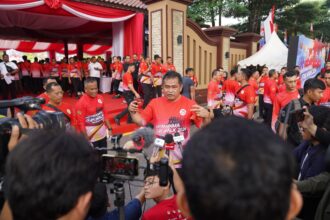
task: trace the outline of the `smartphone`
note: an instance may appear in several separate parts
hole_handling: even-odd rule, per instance
[[[136,157],[126,156],[125,157],[105,154],[106,155],[102,155],[103,168],[103,172],[107,174],[114,175],[118,175],[131,177],[140,175],[139,174],[139,162],[137,158]]]

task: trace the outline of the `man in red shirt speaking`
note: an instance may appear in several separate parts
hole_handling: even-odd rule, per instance
[[[175,167],[180,167],[182,156],[182,148],[188,140],[190,136],[190,127],[192,121],[199,128],[203,123],[207,123],[210,119],[209,117],[204,118],[198,117],[203,109],[202,107],[197,105],[196,102],[185,97],[180,94],[182,90],[182,78],[180,74],[173,71],[169,71],[164,75],[162,83],[163,97],[155,98],[148,104],[144,110],[139,109],[137,101],[133,101],[129,106],[129,111],[134,122],[140,126],[144,126],[148,123],[152,123],[154,125],[155,135],[159,137],[163,137],[167,134],[175,135],[178,134],[184,137],[184,142],[175,144],[172,150],[168,151],[172,159],[172,163],[178,165]],[[159,156],[163,155],[163,149]]]
[[[79,100],[76,104],[77,124],[77,130],[81,131],[92,144],[94,148],[107,148],[106,132],[108,128],[110,135],[112,129],[109,121],[106,114],[104,106],[104,100],[102,96],[98,94],[98,90],[97,83],[96,79],[92,78],[88,78],[84,81],[85,93]],[[100,154],[108,152],[105,150],[101,150]]]

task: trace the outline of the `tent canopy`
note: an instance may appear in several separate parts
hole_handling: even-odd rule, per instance
[[[43,42],[60,43],[67,42],[71,43],[92,44],[112,46],[114,38],[113,33],[113,24],[118,23],[123,23],[123,32],[124,52],[127,54],[138,53],[142,53],[143,49],[142,41],[144,30],[143,26],[144,14],[133,11],[114,8],[106,7],[69,0],[2,0],[0,3],[0,38],[8,40],[26,40],[38,42]],[[134,52],[132,49],[132,45],[134,45]]]
[[[277,32],[273,32],[270,38],[270,39],[258,52],[247,58],[238,62],[238,65],[242,67],[246,67],[251,65],[255,66],[259,65],[261,66],[266,65],[268,68],[273,69],[279,70],[283,67],[287,66],[288,53],[288,49],[280,39],[276,33]]]

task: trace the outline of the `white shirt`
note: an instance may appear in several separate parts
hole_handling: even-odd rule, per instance
[[[100,78],[100,73],[103,69],[101,64],[99,62],[91,63],[93,62],[89,63],[88,67],[89,73],[90,75],[88,76],[92,77],[96,77]],[[99,70],[95,70],[95,68],[101,69]]]
[[[8,76],[7,77],[8,72],[6,66],[6,65],[11,67],[13,69],[18,69],[17,65],[15,63],[11,62],[7,62],[5,66],[5,62],[1,62],[0,65],[0,72],[3,76],[4,74],[4,80],[5,80],[7,84],[11,84],[12,80],[15,80],[15,76],[10,75]]]

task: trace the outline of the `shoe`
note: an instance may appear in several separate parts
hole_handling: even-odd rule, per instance
[[[114,117],[114,120],[117,125],[120,125],[120,119],[116,117]]]

